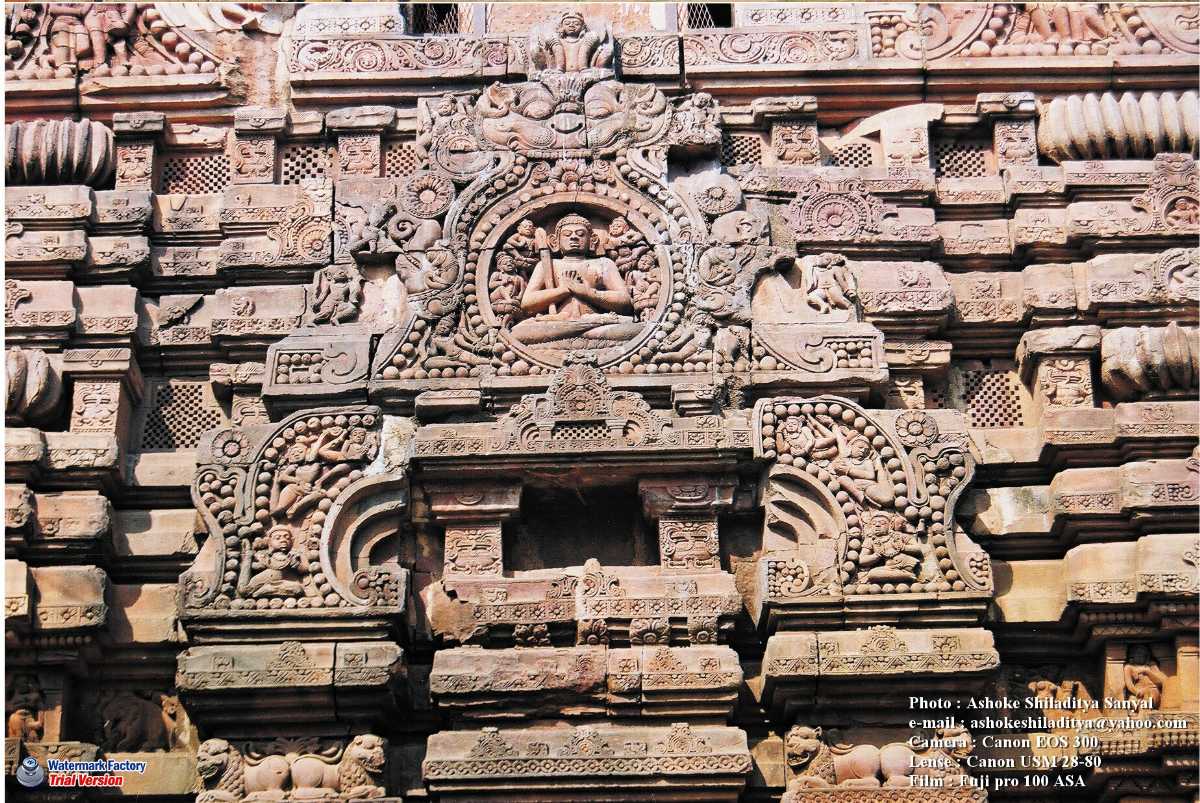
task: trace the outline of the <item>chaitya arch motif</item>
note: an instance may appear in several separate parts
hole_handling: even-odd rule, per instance
[[[59,762],[88,762],[87,786],[116,785],[127,800],[245,803],[471,802],[974,803],[996,800],[1170,803],[1196,796],[1200,651],[1196,635],[1200,516],[1200,173],[1197,5],[1140,3],[9,3],[5,10],[5,772],[14,798],[67,800],[85,776]]]

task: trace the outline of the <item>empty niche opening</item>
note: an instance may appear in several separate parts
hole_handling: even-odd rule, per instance
[[[636,485],[576,488],[525,486],[522,495],[519,518],[505,525],[504,558],[506,571],[521,571],[582,565],[588,558],[595,558],[604,566],[646,566],[658,564],[657,531],[652,523],[645,521]]]

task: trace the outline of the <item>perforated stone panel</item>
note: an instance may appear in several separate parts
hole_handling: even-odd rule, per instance
[[[281,167],[282,184],[298,184],[304,180],[329,178],[331,174],[332,156],[332,147],[323,144],[295,143],[284,146],[281,157]]]
[[[763,142],[761,137],[757,135],[735,134],[723,133],[721,149],[721,160],[723,165],[754,164],[760,164],[762,159]]]
[[[413,34],[446,35],[466,32],[469,28],[470,4],[444,3],[415,3],[410,6],[410,22]]]
[[[705,3],[681,3],[678,8],[678,22],[680,30],[698,30],[730,27],[732,20],[732,4],[724,3],[713,4]]]
[[[987,368],[962,371],[960,375],[962,408],[973,426],[983,428],[995,428],[1020,426],[1024,425],[1023,402],[1023,389],[1015,370]]]
[[[924,380],[925,406],[928,409],[942,409],[946,408],[947,390],[946,385],[944,381],[931,380],[927,378]]]
[[[205,431],[221,426],[224,422],[224,416],[211,395],[208,382],[201,380],[168,380],[149,385],[140,418],[139,451],[155,451],[194,448]]]
[[[214,194],[223,192],[230,182],[230,163],[227,155],[223,153],[205,153],[201,154],[187,154],[167,155],[163,160],[158,192],[166,194]]]
[[[833,162],[837,167],[860,168],[872,167],[874,159],[874,149],[869,143],[863,142],[848,143],[837,148],[833,156]]]
[[[981,177],[988,174],[988,159],[990,152],[990,145],[980,141],[958,140],[937,140],[934,147],[935,171],[941,176],[960,178]]]
[[[384,175],[388,177],[406,176],[414,172],[419,168],[420,160],[411,141],[394,140],[386,143],[384,151]]]

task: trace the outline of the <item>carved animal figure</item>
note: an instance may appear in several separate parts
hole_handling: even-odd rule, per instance
[[[178,709],[177,701],[165,695],[159,695],[161,701],[157,702],[123,691],[103,703],[100,710],[103,722],[102,741],[106,750],[117,752],[144,752],[170,749],[173,745],[177,723],[175,719]]]
[[[383,797],[385,790],[374,781],[383,770],[386,757],[386,741],[378,736],[367,734],[354,737],[346,748],[340,761],[333,768],[314,757],[304,756],[296,760],[291,769],[294,798],[308,796],[302,793],[308,789],[319,794],[320,790],[335,789],[346,799]]]
[[[972,751],[973,743],[968,732],[961,728],[947,728],[938,731],[938,741],[954,741],[959,744],[951,749],[936,747],[919,752],[905,743],[892,743],[879,747],[864,745],[830,747],[822,742],[822,729],[798,725],[789,730],[784,741],[788,764],[797,775],[788,785],[789,790],[838,786],[866,788],[911,786],[910,775],[922,775],[948,778],[964,776],[965,772],[959,761]],[[923,759],[923,766],[915,766],[917,756]]]
[[[197,756],[197,770],[201,784],[205,788],[197,796],[196,803],[228,803],[241,800],[245,793],[244,767],[241,755],[230,743],[223,739],[208,739],[199,746]]]
[[[197,803],[231,803],[235,801],[302,800],[331,798],[354,799],[383,797],[386,790],[377,782],[386,762],[386,741],[378,736],[367,734],[354,737],[344,750],[333,749],[320,753],[310,751],[301,753],[271,754],[246,760],[236,748],[224,739],[209,739],[200,745],[197,757],[197,770],[204,789],[197,797]]]

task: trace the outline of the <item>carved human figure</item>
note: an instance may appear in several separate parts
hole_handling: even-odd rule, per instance
[[[377,257],[392,258],[399,250],[399,246],[388,236],[387,225],[395,215],[397,209],[395,201],[383,201],[372,206],[368,213],[366,220],[355,221],[350,228],[347,250],[355,258],[361,261],[371,261]]]
[[[588,220],[577,214],[567,214],[558,221],[551,237],[541,228],[534,234],[540,259],[521,298],[521,311],[528,317],[513,327],[512,333],[525,343],[574,347],[576,337],[599,345],[623,340],[637,333],[642,327],[630,316],[633,306],[628,289],[614,262],[610,258],[589,256],[597,246],[597,239]]]
[[[316,446],[316,453],[322,459],[334,464],[323,476],[318,484],[327,484],[331,479],[349,471],[351,466],[345,464],[351,461],[362,461],[369,457],[371,449],[368,431],[362,427],[345,428],[333,426],[324,431]]]
[[[1123,673],[1126,699],[1136,701],[1142,707],[1148,709],[1159,709],[1161,702],[1162,691],[1167,677],[1162,671],[1148,646],[1141,644],[1136,644],[1129,647]]]
[[[358,314],[363,298],[363,279],[353,267],[342,265],[335,265],[318,272],[312,305],[313,323],[330,323],[336,325],[354,319]]]
[[[254,569],[259,571],[238,584],[241,597],[250,598],[285,596],[302,596],[305,592],[303,578],[308,572],[308,562],[302,552],[296,549],[291,528],[285,525],[277,525],[270,529],[250,558],[250,543],[243,540],[243,552],[242,571],[244,576]]]
[[[575,10],[563,11],[553,32],[545,33],[538,40],[535,33],[535,46],[531,48],[531,57],[535,65],[541,70],[576,73],[595,68],[605,68],[611,56],[611,46],[606,46],[607,32],[590,30],[583,15]]]
[[[111,62],[114,67],[129,62],[127,41],[136,13],[136,3],[116,4],[50,4],[48,11],[51,18],[50,29],[51,58],[54,66],[59,67],[74,63],[84,70],[108,62],[111,48]]]
[[[802,282],[805,295],[806,303],[820,314],[830,313],[834,310],[852,310],[852,299],[857,296],[857,282],[844,257],[833,253],[823,253],[818,255],[804,257],[801,261]]]
[[[766,245],[766,219],[741,210],[721,215],[711,226],[712,243],[697,260],[697,274],[700,282],[686,311],[687,325],[678,327],[664,342],[655,362],[670,362],[691,359],[704,361],[718,357],[727,364],[735,365],[740,356],[749,349],[752,293],[761,276],[772,274],[787,257],[783,250]],[[706,351],[711,343],[713,352]]]
[[[904,518],[897,514],[878,511],[867,516],[862,549],[858,564],[866,570],[865,581],[880,583],[910,583],[919,580],[919,572],[924,553],[915,535],[906,530]]]
[[[1168,209],[1165,215],[1167,223],[1173,227],[1179,228],[1192,227],[1200,225],[1200,203],[1191,198],[1182,197],[1175,200]]]
[[[44,732],[44,716],[43,711],[45,704],[44,695],[37,681],[32,675],[20,674],[11,676],[6,705],[7,716],[6,725],[6,736],[29,742],[41,742]]]
[[[656,260],[649,244],[640,232],[632,228],[626,218],[619,216],[611,221],[603,237],[606,255],[615,262],[619,273],[624,277],[638,320],[649,320],[657,304],[661,283],[656,270]]]
[[[895,499],[895,489],[890,476],[873,450],[869,441],[865,436],[855,433],[847,437],[842,428],[826,416],[827,424],[816,418],[812,421],[814,430],[827,438],[831,433],[837,444],[837,457],[832,460],[830,467],[839,486],[861,505],[871,503],[879,507],[889,507]]]
[[[528,279],[538,261],[538,252],[535,240],[536,227],[533,221],[527,218],[520,221],[516,232],[506,239],[497,257],[497,268],[489,277],[489,298],[492,309],[501,322],[502,326],[509,326],[520,309],[521,300],[527,287]]]
[[[1045,43],[1056,43],[1068,41],[1079,43],[1107,38],[1110,34],[1099,3],[1027,3],[1026,7],[1029,12],[1031,25]]]
[[[352,469],[346,461],[366,459],[370,451],[368,434],[364,428],[356,427],[349,430],[334,426],[325,429],[319,435],[299,439],[288,448],[273,483],[270,500],[270,512],[272,516],[292,520],[320,501],[328,484]],[[319,458],[334,465],[328,465],[315,461]]]

